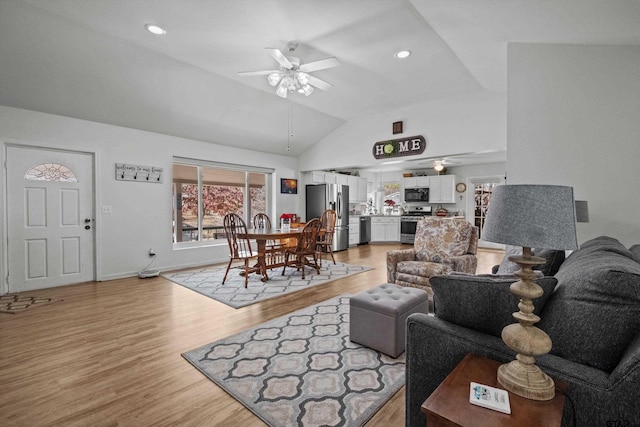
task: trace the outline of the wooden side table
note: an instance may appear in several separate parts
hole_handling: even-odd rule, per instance
[[[468,354],[426,400],[421,407],[421,411],[426,414],[428,427],[443,427],[460,426],[489,427],[508,426],[529,427],[538,426],[542,427],[560,426],[565,402],[566,383],[556,381],[556,394],[553,400],[547,401],[537,401],[524,398],[509,392],[511,414],[506,414],[469,403],[470,381],[498,388],[503,388],[497,381],[497,370],[501,363],[491,359],[472,354]]]

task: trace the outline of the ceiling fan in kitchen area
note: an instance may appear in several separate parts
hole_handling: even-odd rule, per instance
[[[468,165],[504,161],[502,153],[500,152],[467,152],[465,153],[459,153],[446,156],[417,159],[417,165],[423,165],[427,167],[432,168],[441,174],[448,166]]]
[[[307,63],[302,63],[300,58],[292,56],[285,56],[278,48],[264,48],[279,64],[279,69],[239,72],[239,76],[254,76],[267,75],[267,79],[270,85],[276,88],[276,94],[282,98],[286,98],[289,92],[297,92],[308,96],[317,88],[326,91],[332,88],[332,84],[311,75],[312,72],[335,67],[340,65],[339,61],[334,57],[330,57],[325,59]],[[294,52],[298,45],[296,44],[289,44],[286,49],[290,55]]]
[[[433,169],[439,173],[445,171],[447,166],[458,165],[462,163],[461,161],[457,161],[447,157],[439,157],[441,158],[426,159],[422,159],[425,160],[417,164],[428,166]]]

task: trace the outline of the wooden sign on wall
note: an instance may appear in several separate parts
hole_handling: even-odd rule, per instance
[[[426,141],[424,137],[420,135],[398,139],[376,142],[373,147],[372,151],[374,158],[381,159],[422,154],[426,148]]]
[[[162,183],[163,174],[163,168],[157,167],[137,165],[120,163],[116,163],[115,166],[116,175],[115,176],[116,180],[123,181],[143,182],[158,183]]]

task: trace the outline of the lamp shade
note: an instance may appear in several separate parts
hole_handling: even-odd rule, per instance
[[[523,247],[565,250],[577,249],[576,224],[576,211],[574,206],[573,187],[550,185],[501,185],[494,188],[488,207],[487,217],[482,232],[482,239],[488,241]]]
[[[580,201],[576,200],[575,202],[576,218],[577,222],[586,223],[590,222],[589,221],[588,201]]]

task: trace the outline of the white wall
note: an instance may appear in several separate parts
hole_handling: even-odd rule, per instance
[[[567,185],[574,187],[575,199],[589,202],[590,223],[577,225],[579,243],[596,236],[607,235],[617,238],[627,246],[640,242],[640,189],[639,185],[640,153],[640,46],[590,46],[510,44],[508,48],[508,116],[507,175],[509,184],[528,183]]]
[[[220,162],[275,168],[274,181],[275,206],[273,214],[298,210],[298,196],[280,194],[280,178],[298,178],[297,158],[252,152],[235,148],[87,121],[0,106],[0,143],[15,143],[94,152],[97,158],[96,225],[99,280],[103,280],[134,275],[149,262],[148,249],[152,247],[157,251],[157,267],[163,270],[228,261],[227,243],[204,247],[174,250],[171,236],[172,210],[172,194],[171,173],[173,156],[185,157]],[[115,163],[126,163],[162,167],[166,173],[162,184],[115,181]],[[101,205],[112,205],[113,214],[100,214]],[[2,215],[1,239],[6,243],[6,226]],[[5,199],[1,197],[0,204],[3,213]],[[4,252],[2,256],[4,267],[6,256]],[[7,273],[1,270],[2,278]]]
[[[372,150],[374,143],[406,136],[423,135],[427,141],[427,148],[420,157],[424,158],[482,151],[504,151],[506,147],[506,96],[495,92],[481,91],[457,97],[445,99],[358,120],[353,120],[343,125],[301,155],[299,163],[301,171],[374,166],[384,161],[373,159]],[[404,132],[399,135],[392,135],[392,122],[404,121]]]

